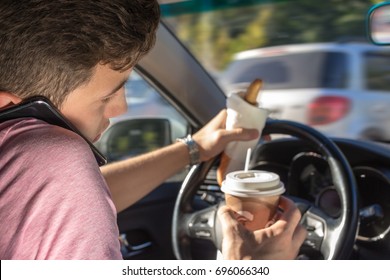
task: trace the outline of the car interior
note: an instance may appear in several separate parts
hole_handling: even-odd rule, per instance
[[[278,173],[286,188],[285,195],[294,201],[302,213],[301,223],[308,230],[308,236],[299,253],[299,259],[390,259],[390,150],[387,141],[380,142],[364,139],[354,139],[329,136],[306,124],[286,119],[269,117],[260,140],[253,151],[249,167],[254,170],[265,170]],[[175,142],[175,137],[193,133],[225,107],[227,94],[217,80],[220,74],[207,67],[207,48],[191,49],[190,43],[182,38],[179,24],[199,21],[206,24],[212,21],[212,11],[221,12],[230,22],[240,8],[245,10],[257,8],[259,18],[270,8],[280,11],[280,16],[293,4],[298,18],[308,8],[326,9],[322,4],[299,1],[243,1],[251,4],[234,4],[223,1],[210,6],[200,5],[201,1],[161,1],[162,16],[155,48],[136,65],[135,75],[167,103],[149,110],[150,97],[145,97],[139,115],[132,115],[131,104],[132,96],[129,94],[129,111],[126,116],[113,120],[113,124],[96,145],[107,157],[110,162],[126,158]],[[216,213],[225,200],[216,179],[216,171],[220,162],[220,156],[212,160],[185,169],[165,182],[141,200],[118,214],[122,255],[126,259],[200,259],[209,260],[216,259],[222,240],[220,225]],[[369,36],[362,38],[370,44],[384,45],[389,42],[390,5],[376,5],[374,9],[372,1],[363,1],[358,11],[360,32]],[[332,4],[333,8],[345,16],[348,6]],[[370,33],[381,24],[388,29]],[[236,27],[237,37],[244,21],[242,18],[241,27]],[[206,59],[201,61],[199,53],[204,54]],[[387,80],[390,72],[390,65],[387,65]],[[131,76],[128,85],[131,92]],[[249,73],[255,78],[257,73]]]
[[[371,0],[339,1],[274,0],[228,1],[179,0],[160,0],[161,19],[154,48],[137,64],[126,85],[128,112],[124,115],[113,119],[110,126],[94,146],[107,158],[108,163],[136,156],[174,143],[176,139],[194,133],[226,107],[226,98],[233,93],[226,89],[243,90],[226,83],[226,76],[234,72],[234,58],[248,51],[283,56],[289,45],[299,45],[311,54],[294,56],[294,64],[306,70],[317,69],[293,74],[310,86],[312,99],[306,104],[296,104],[296,96],[308,96],[306,89],[297,88],[284,98],[271,91],[270,98],[289,102],[287,108],[267,108],[272,103],[261,102],[261,88],[259,104],[270,111],[260,139],[253,149],[249,164],[249,169],[268,171],[278,174],[286,189],[283,195],[294,201],[302,215],[300,223],[307,229],[308,234],[296,259],[311,260],[390,260],[390,137],[377,137],[378,130],[361,130],[361,125],[380,124],[380,132],[390,128],[390,119],[386,113],[390,104],[390,64],[382,62],[390,59],[390,3]],[[127,260],[214,260],[218,258],[223,237],[217,211],[225,202],[225,197],[217,180],[217,169],[221,162],[221,155],[208,161],[184,168],[135,204],[117,214],[122,257]],[[320,43],[329,43],[350,47],[350,42],[373,46],[381,52],[369,64],[343,69],[343,73],[353,72],[358,68],[372,78],[368,84],[358,80],[359,89],[353,87],[347,92],[342,92],[339,85],[344,83],[344,77],[335,77],[336,84],[327,80],[336,75],[325,58],[338,57],[331,49],[327,55],[313,54],[308,45]],[[255,59],[248,59],[254,66],[242,74],[245,82],[240,85],[245,89],[254,78],[262,79],[265,85],[274,81],[290,83],[292,75],[284,70],[289,65],[275,64],[271,58],[260,72]],[[368,118],[368,113],[351,114],[357,103],[354,97],[360,91],[368,92],[370,82],[378,88],[365,95],[362,106],[375,117]],[[298,118],[288,119],[284,110],[294,111]],[[308,119],[309,112],[318,118],[315,126]],[[327,129],[322,126],[326,118]]]

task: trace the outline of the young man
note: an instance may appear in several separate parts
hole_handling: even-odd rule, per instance
[[[182,143],[176,143],[146,155],[105,166],[100,170],[89,147],[81,137],[74,133],[33,118],[23,118],[0,123],[0,221],[0,259],[121,259],[115,213],[126,208],[152,190],[162,182],[180,170],[190,162],[188,147]],[[67,119],[89,140],[96,141],[109,125],[109,119],[125,112],[127,107],[124,92],[124,84],[135,65],[153,46],[159,19],[159,7],[155,0],[56,0],[2,0],[0,6],[0,110],[33,96],[40,95],[49,98]],[[224,207],[220,213],[225,235],[223,253],[225,258],[294,258],[305,237],[305,230],[299,226],[299,212],[290,201],[283,199],[280,206],[285,210],[278,222],[266,230],[253,233],[248,232],[235,221],[229,209]],[[254,139],[258,134],[256,130],[242,129],[228,131],[223,128],[227,112],[223,111],[192,137],[199,147],[201,161],[207,160],[219,154],[230,141]]]

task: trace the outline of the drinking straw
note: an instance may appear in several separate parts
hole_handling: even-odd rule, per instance
[[[248,148],[247,151],[246,159],[245,164],[245,169],[244,169],[246,173],[248,171],[250,158],[251,156],[251,148]]]

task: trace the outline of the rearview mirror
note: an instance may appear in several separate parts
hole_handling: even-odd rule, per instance
[[[385,2],[373,6],[369,11],[367,17],[367,34],[371,42],[377,45],[390,45],[390,2]]]

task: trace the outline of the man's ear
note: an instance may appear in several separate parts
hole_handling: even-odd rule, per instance
[[[12,105],[14,105],[19,103],[23,100],[22,99],[10,93],[6,92],[1,92],[0,90],[0,110]]]

